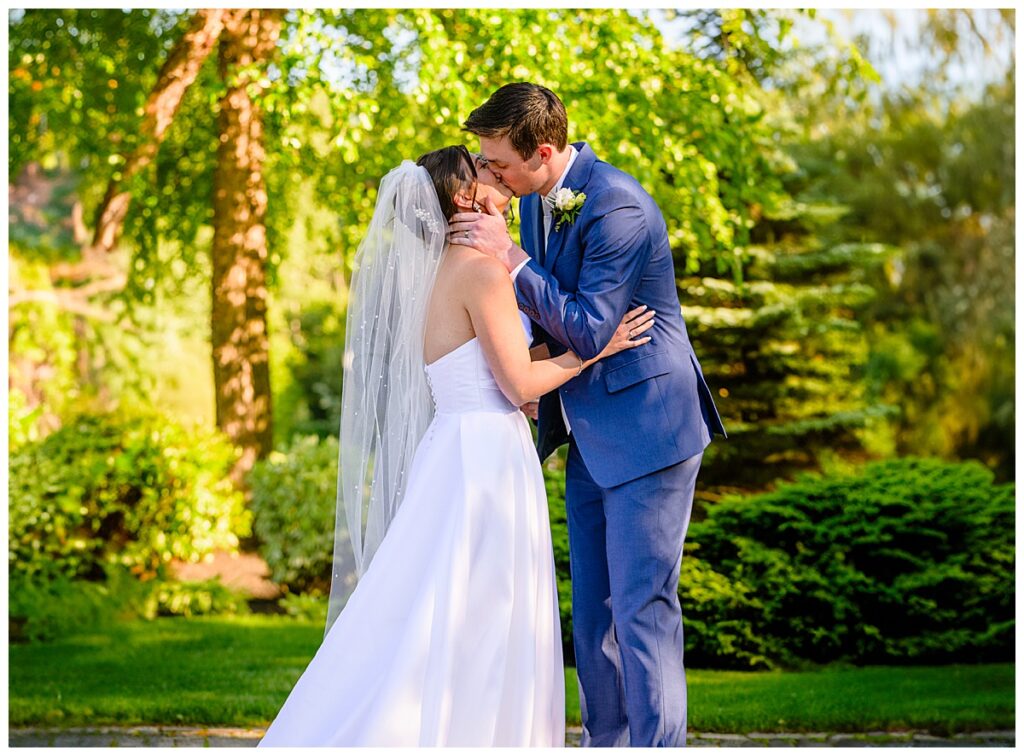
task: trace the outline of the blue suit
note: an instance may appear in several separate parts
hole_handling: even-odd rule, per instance
[[[536,322],[535,343],[545,342],[554,356],[568,348],[587,360],[603,351],[626,312],[644,303],[657,312],[650,342],[600,361],[558,389],[573,433],[567,435],[555,391],[541,398],[538,422],[538,451],[542,460],[568,440],[566,500],[573,590],[574,641],[580,685],[584,745],[672,746],[685,744],[686,697],[681,617],[677,589],[682,549],[702,454],[714,433],[726,434],[686,332],[677,295],[673,261],[664,219],[657,205],[635,179],[600,160],[586,143],[577,143],[579,153],[562,186],[587,194],[576,220],[553,227],[545,245],[540,199],[535,193],[521,199],[521,244],[532,258],[516,277],[518,307]]]

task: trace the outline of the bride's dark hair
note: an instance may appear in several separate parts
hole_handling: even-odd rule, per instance
[[[417,159],[416,164],[425,168],[430,176],[438,196],[443,214],[447,219],[459,211],[454,202],[454,195],[460,191],[472,192],[473,187],[477,180],[477,172],[474,160],[465,145],[453,145],[424,154]]]

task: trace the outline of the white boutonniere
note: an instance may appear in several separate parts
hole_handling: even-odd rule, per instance
[[[586,199],[586,195],[581,192],[577,193],[569,188],[563,187],[555,192],[553,199],[552,217],[555,221],[556,232],[564,222],[571,224],[576,218]]]

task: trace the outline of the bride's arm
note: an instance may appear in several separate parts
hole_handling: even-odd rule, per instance
[[[467,268],[466,304],[475,331],[495,379],[505,396],[517,407],[557,388],[603,357],[649,342],[649,336],[632,342],[628,337],[629,329],[621,329],[606,349],[594,359],[583,361],[571,350],[554,358],[532,361],[519,316],[513,283],[504,266],[492,258],[482,256]],[[650,312],[634,321],[633,332],[638,335],[652,326],[654,313]]]

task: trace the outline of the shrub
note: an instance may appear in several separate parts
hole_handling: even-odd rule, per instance
[[[283,609],[288,616],[304,621],[313,622],[326,625],[328,610],[328,598],[324,596],[313,596],[305,594],[286,594],[278,601],[278,605]]]
[[[238,547],[238,535],[249,535],[250,519],[243,500],[226,476],[237,455],[233,447],[215,433],[187,430],[153,412],[139,411],[79,416],[41,441],[27,443],[11,456],[9,472],[9,560],[12,574],[103,580],[106,566],[119,563],[141,577],[163,576],[172,557],[193,562],[215,549]]]
[[[253,530],[262,542],[261,553],[271,570],[271,579],[295,593],[308,592],[320,595],[329,594],[334,546],[338,450],[337,438],[308,436],[295,439],[289,447],[256,464],[248,477],[252,492],[251,508],[254,515]]]
[[[14,572],[9,583],[9,617],[10,637],[13,642],[47,641],[108,626],[118,621],[137,619],[151,619],[158,615],[193,616],[215,614],[249,614],[246,598],[222,585],[217,579],[194,582],[154,580],[141,581],[124,568],[111,566],[104,581],[72,580],[62,574],[51,578]]]
[[[1001,661],[1013,659],[1014,613],[1014,485],[993,485],[993,474],[980,464],[909,458],[870,464],[852,474],[830,478],[808,475],[773,492],[745,498],[730,498],[707,508],[707,518],[690,526],[680,583],[688,661],[697,665],[751,668],[845,660],[858,663],[926,663]]]
[[[9,635],[12,642],[47,641],[85,630],[106,626],[115,621],[124,608],[110,592],[104,583],[79,580],[73,581],[62,574],[50,579],[11,572],[9,584]]]
[[[9,619],[11,640],[15,642],[48,640],[108,626],[117,621],[156,616],[156,605],[153,595],[154,581],[141,582],[125,568],[109,564],[104,581],[73,580],[64,575],[58,574],[49,578],[39,574],[31,575],[21,572],[12,572],[9,583]]]
[[[224,586],[217,578],[201,581],[152,581],[152,604],[155,609],[155,613],[164,616],[177,616],[228,615],[249,614],[250,610],[246,599],[243,595]]]

